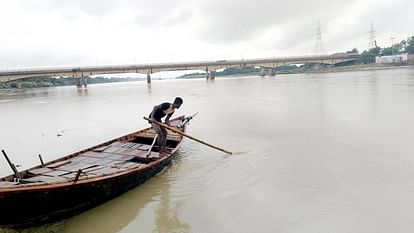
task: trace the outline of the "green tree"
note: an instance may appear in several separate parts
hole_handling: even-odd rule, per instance
[[[376,48],[372,48],[368,51],[365,51],[361,54],[358,62],[361,63],[365,64],[374,63],[375,61],[375,57],[379,55],[380,53],[380,48],[378,47],[374,47]]]
[[[393,48],[391,47],[385,47],[387,48],[383,48],[380,53],[381,56],[389,56],[393,54]]]
[[[358,48],[353,48],[352,50],[345,52],[348,53],[359,53],[357,49]]]
[[[408,38],[406,42],[405,52],[410,54],[414,54],[414,36],[412,36]]]

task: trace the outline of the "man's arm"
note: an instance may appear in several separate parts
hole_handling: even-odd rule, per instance
[[[169,114],[168,114],[165,120],[165,122],[168,126],[169,124],[169,120],[171,116],[172,116],[174,112],[173,112]]]
[[[155,120],[154,117],[155,112],[161,107],[158,105],[154,106],[154,107],[150,115],[150,119],[153,120]]]

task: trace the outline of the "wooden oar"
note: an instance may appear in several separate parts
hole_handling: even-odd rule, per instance
[[[215,146],[201,140],[193,137],[169,126],[165,124],[159,122],[148,118],[146,117],[144,117],[144,119],[160,126],[170,130],[181,135],[186,137],[203,144],[213,148],[219,150],[228,154],[232,154],[232,152],[230,152],[221,148]]]
[[[156,134],[150,147],[147,152],[146,157],[147,159],[151,153],[152,149],[154,146],[157,140],[158,136],[158,134]]]

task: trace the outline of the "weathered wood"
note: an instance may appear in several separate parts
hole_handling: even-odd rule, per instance
[[[74,182],[75,184],[77,182],[82,172],[82,169],[79,169],[75,177]]]
[[[53,170],[53,169],[45,167],[40,168],[32,169],[28,170],[31,174],[38,175],[50,172],[54,171]]]
[[[56,170],[64,171],[73,172],[80,170],[87,169],[85,168],[90,168],[98,165],[94,164],[86,164],[80,163],[82,164],[75,164],[71,163],[60,167],[57,167]]]
[[[158,137],[158,134],[156,134],[150,147],[148,150],[147,154],[146,155],[147,158],[150,156],[152,149],[156,142]]]
[[[55,170],[52,171],[47,173],[42,174],[45,176],[61,176],[72,172],[65,171]]]
[[[42,168],[44,166],[44,162],[40,153],[38,156],[41,163]]]
[[[20,182],[25,183],[25,182],[32,183],[40,182],[47,183],[54,183],[58,182],[67,181],[66,179],[58,176],[49,176],[40,175],[36,176],[29,178],[20,179]]]
[[[109,175],[119,172],[120,170],[119,168],[109,167],[103,167],[100,169],[99,169],[92,171],[88,172],[95,175]]]
[[[46,166],[48,168],[54,168],[67,164],[72,162],[69,160],[64,160],[62,161],[53,163]]]

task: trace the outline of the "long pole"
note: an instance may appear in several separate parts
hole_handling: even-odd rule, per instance
[[[154,120],[147,118],[149,117],[144,117],[144,119],[160,126],[170,130],[181,135],[186,137],[203,144],[213,148],[217,150],[219,150],[228,154],[232,154],[232,152],[228,151],[210,144],[201,140],[184,133],[167,125]]]

